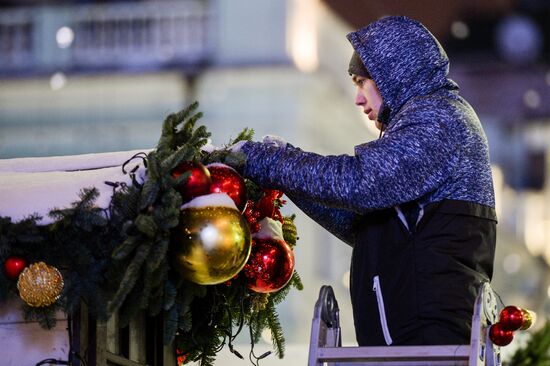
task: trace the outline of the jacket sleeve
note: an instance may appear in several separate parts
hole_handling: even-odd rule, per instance
[[[387,208],[416,199],[434,190],[450,177],[457,161],[457,138],[453,138],[441,124],[436,122],[426,122],[413,118],[408,118],[405,123],[397,123],[383,138],[355,147],[355,155],[322,156],[318,154],[304,151],[289,144],[285,149],[254,142],[247,142],[242,148],[247,157],[243,175],[263,186],[281,190],[289,196],[314,201],[328,207],[343,209],[362,214],[375,209]]]
[[[355,232],[354,227],[359,216],[354,212],[346,210],[327,207],[320,203],[306,199],[302,199],[296,196],[288,196],[293,203],[301,209],[304,213],[328,231],[347,244],[353,247],[355,240]]]

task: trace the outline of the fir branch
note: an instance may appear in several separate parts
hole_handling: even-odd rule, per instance
[[[181,200],[181,196],[174,190],[171,190],[164,194],[162,200],[163,205],[155,208],[154,215],[155,222],[156,222],[160,229],[167,231],[167,232],[175,227],[179,224]]]
[[[159,153],[155,151],[151,151],[147,157],[147,162],[148,166],[147,171],[147,175],[150,180],[156,181],[160,178],[161,174],[160,160],[161,160]],[[156,156],[159,155],[158,157]]]
[[[112,258],[116,260],[121,260],[125,258],[131,254],[137,246],[141,243],[138,237],[136,236],[129,236],[123,243],[116,247],[112,254]]]
[[[157,270],[165,258],[169,247],[169,240],[165,238],[158,241],[153,247],[151,251],[147,262],[145,267],[149,268],[150,274]]]
[[[168,309],[164,313],[164,327],[163,344],[170,344],[173,340],[176,334],[178,327],[178,316],[179,312],[178,311],[177,306],[174,305]]]
[[[121,305],[126,298],[128,294],[133,288],[139,276],[142,266],[148,255],[150,250],[150,245],[145,244],[141,244],[137,250],[135,255],[132,261],[128,266],[126,271],[117,291],[109,305],[109,312],[113,312],[117,310]]]
[[[231,152],[226,155],[226,156],[223,162],[228,165],[232,167],[238,171],[242,171],[246,163],[246,159],[247,157],[245,153],[241,152]]]
[[[240,141],[252,141],[255,131],[252,129],[248,128],[244,128],[237,136],[234,140],[230,140],[229,145],[232,145]]]
[[[140,214],[134,221],[136,227],[138,231],[144,234],[147,238],[153,239],[157,236],[158,228],[154,219],[152,216],[145,214]]]
[[[154,290],[151,297],[149,305],[149,314],[152,316],[157,316],[161,312],[164,300],[164,283],[154,283]],[[166,273],[162,277],[162,281],[165,281]]]
[[[143,190],[140,199],[139,206],[139,210],[142,210],[154,203],[160,190],[160,183],[152,178],[150,178],[145,182],[143,186]]]
[[[57,322],[56,315],[57,305],[53,305],[42,307],[33,307],[23,304],[22,308],[25,321],[30,322],[37,321],[43,329],[53,329]]]
[[[111,222],[115,222],[117,218],[118,219],[131,219],[138,215],[139,208],[139,204],[141,195],[141,190],[134,186],[124,186],[119,190],[115,192],[112,198],[111,203],[111,209],[114,215],[111,219]]]
[[[144,272],[142,277],[143,281],[140,287],[140,293],[138,303],[140,309],[145,309],[149,307],[149,302],[152,290],[153,290],[153,285],[155,270],[156,269],[149,265],[149,262],[146,262]]]
[[[251,342],[255,344],[259,342],[261,335],[262,331],[267,325],[267,318],[268,312],[266,311],[267,307],[263,310],[256,313],[252,313],[250,316],[249,325],[252,336]]]
[[[167,311],[172,308],[173,308],[175,303],[178,292],[178,289],[171,279],[169,279],[165,282],[164,297],[164,310]]]
[[[517,350],[513,355],[509,363],[505,363],[506,366],[530,366],[535,365],[546,366],[550,365],[550,322],[546,322],[544,326],[539,330],[532,334],[531,338],[523,348]]]
[[[179,124],[188,119],[190,115],[196,111],[199,105],[199,104],[196,100],[186,108],[178,113],[174,114],[174,122],[175,120],[174,128]],[[197,119],[190,118],[192,119],[186,123],[180,131],[183,137],[188,138],[192,130],[194,123]]]
[[[293,275],[289,283],[291,285],[297,289],[297,290],[302,291],[304,288],[303,284],[299,275],[297,271],[294,271]]]
[[[173,170],[180,162],[192,160],[196,156],[196,151],[187,144],[182,146],[177,150],[169,156],[162,161],[160,166],[161,170],[165,172]]]
[[[285,349],[285,342],[284,335],[282,329],[275,306],[270,297],[270,301],[266,309],[267,315],[267,324],[271,332],[272,340],[273,345],[279,358],[283,358]]]
[[[175,141],[176,126],[178,125],[178,122],[184,119],[198,107],[198,103],[195,102],[182,111],[176,114],[176,113],[168,115],[164,120],[161,135],[157,144],[156,150],[161,157],[168,156],[174,148],[176,144]]]
[[[263,191],[257,184],[252,181],[248,179],[245,179],[246,189],[248,197],[248,199],[252,200],[252,201],[256,202],[264,195]]]

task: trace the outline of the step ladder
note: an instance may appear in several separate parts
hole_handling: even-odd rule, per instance
[[[341,332],[339,321],[339,308],[332,287],[326,285],[321,287],[319,297],[315,305],[311,333],[308,366],[323,366],[326,362],[329,366],[362,365],[369,365],[394,366],[398,365],[411,366],[429,365],[440,366],[500,366],[500,348],[491,342],[488,335],[490,325],[497,321],[498,311],[496,296],[488,283],[484,283],[480,288],[475,302],[472,320],[472,331],[469,345],[408,346],[346,347],[342,347]]]

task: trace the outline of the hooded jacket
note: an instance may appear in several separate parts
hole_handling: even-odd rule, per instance
[[[387,127],[382,138],[355,147],[355,155],[324,156],[304,151],[289,144],[284,149],[250,141],[243,146],[247,159],[243,174],[263,186],[281,190],[308,215],[332,233],[353,247],[350,287],[358,345],[411,344],[468,344],[473,305],[479,284],[491,279],[495,245],[496,220],[493,189],[487,141],[479,120],[471,106],[459,95],[458,86],[448,78],[449,60],[439,43],[420,23],[405,17],[386,17],[346,36],[380,90],[383,102],[378,116]]]

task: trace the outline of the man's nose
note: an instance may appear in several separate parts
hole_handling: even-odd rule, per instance
[[[359,90],[356,95],[355,102],[355,103],[357,106],[361,106],[365,104],[366,103],[366,99],[362,92]]]

